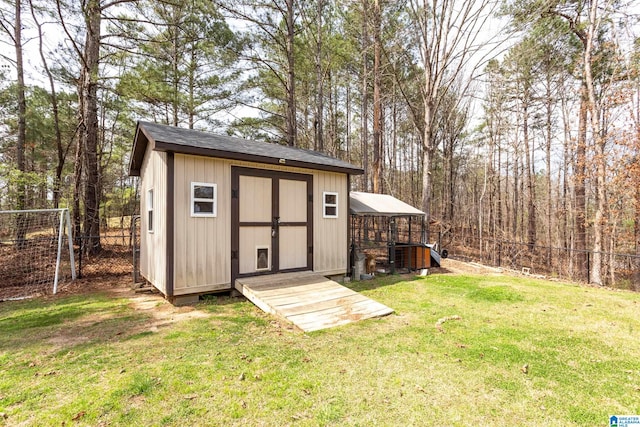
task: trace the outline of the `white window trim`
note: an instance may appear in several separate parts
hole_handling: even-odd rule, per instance
[[[323,205],[323,218],[338,218],[338,196],[339,196],[338,192],[323,192],[322,207]],[[326,203],[326,196],[328,195],[334,195],[335,197],[336,203],[334,204],[330,204]],[[327,207],[335,207],[335,215],[327,215],[326,210]]]
[[[190,209],[192,217],[217,217],[217,184],[212,183],[198,182],[191,182],[190,201]],[[197,198],[194,196],[195,186],[204,186],[213,188],[213,198]],[[195,212],[194,207],[196,202],[213,202],[213,212],[209,213]]]
[[[147,212],[146,223],[147,221],[147,233],[153,233],[154,231],[155,220],[154,209],[154,192],[153,188],[147,190],[146,208]],[[152,220],[149,224],[149,217],[150,213]]]

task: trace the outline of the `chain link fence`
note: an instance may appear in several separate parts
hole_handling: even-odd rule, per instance
[[[132,221],[127,221],[112,227],[104,227],[99,237],[80,234],[73,237],[72,242],[75,263],[71,264],[68,244],[58,245],[59,236],[47,227],[41,227],[34,231],[30,231],[21,242],[6,239],[0,240],[0,301],[30,298],[55,293],[54,277],[58,278],[58,287],[65,287],[73,282],[73,264],[75,265],[76,278],[82,281],[99,281],[111,278],[138,283],[142,280],[139,267],[140,242],[139,217],[133,217]],[[59,269],[55,270],[58,256],[60,263]]]
[[[480,239],[476,237],[466,237],[462,239],[454,240],[449,249],[450,256],[463,260],[480,262],[484,264],[516,271],[521,273],[566,279],[576,281],[589,283],[594,264],[594,251],[579,251],[574,249],[543,246],[488,238]],[[605,285],[621,289],[640,291],[640,255],[600,252],[602,262],[601,275]]]

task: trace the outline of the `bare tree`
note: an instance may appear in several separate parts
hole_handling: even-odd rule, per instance
[[[455,81],[466,72],[467,78],[466,83],[462,85],[461,94],[465,94],[476,71],[484,64],[492,49],[499,45],[497,38],[486,40],[480,35],[498,6],[494,0],[481,0],[462,2],[451,0],[414,0],[410,2],[412,19],[416,26],[416,37],[419,47],[418,58],[423,71],[421,94],[421,103],[422,117],[416,117],[416,126],[421,130],[422,146],[422,209],[426,214],[425,220],[429,225],[431,218],[431,205],[433,181],[432,174],[433,152],[438,143],[435,139],[436,112]],[[430,239],[427,226],[426,240]]]
[[[29,0],[32,17],[37,29],[39,42],[38,48],[43,67],[48,80],[50,93],[50,99],[53,116],[53,120],[56,148],[57,160],[53,185],[53,196],[54,208],[59,208],[61,193],[61,180],[64,166],[67,154],[72,142],[63,143],[60,121],[58,99],[56,88],[53,75],[48,65],[48,61],[43,46],[43,35],[42,24],[39,20],[36,9],[32,0]]]
[[[15,59],[3,56],[15,64],[17,79],[16,83],[17,115],[16,162],[16,167],[20,173],[24,173],[26,169],[25,164],[26,120],[26,106],[24,71],[22,30],[23,26],[22,21],[22,0],[15,0],[13,12],[13,16],[6,16],[4,13],[0,14],[0,26],[10,39],[14,49],[15,55]],[[23,176],[19,176],[17,184],[17,202],[16,209],[25,209],[26,198],[24,180]],[[24,238],[24,234],[18,236],[19,242]]]
[[[381,0],[374,0],[373,15],[373,42],[374,54],[373,77],[373,158],[372,189],[373,193],[380,193],[382,189],[383,138],[382,129],[383,111],[382,113],[381,76],[382,72],[381,67],[381,60],[382,42],[381,27],[382,13],[380,4]]]

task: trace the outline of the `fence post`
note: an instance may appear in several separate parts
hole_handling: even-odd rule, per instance
[[[587,284],[590,284],[590,252],[587,252],[587,276],[586,280]]]

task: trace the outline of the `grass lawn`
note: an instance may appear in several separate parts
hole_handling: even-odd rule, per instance
[[[397,310],[388,317],[307,334],[293,330],[242,299],[212,298],[192,309],[175,309],[157,297],[146,297],[144,310],[129,299],[130,294],[96,293],[0,304],[0,425],[176,425],[313,425],[556,426],[608,426],[609,414],[640,414],[640,294],[574,286],[529,278],[438,274],[422,278],[392,276],[351,285],[358,291]]]

